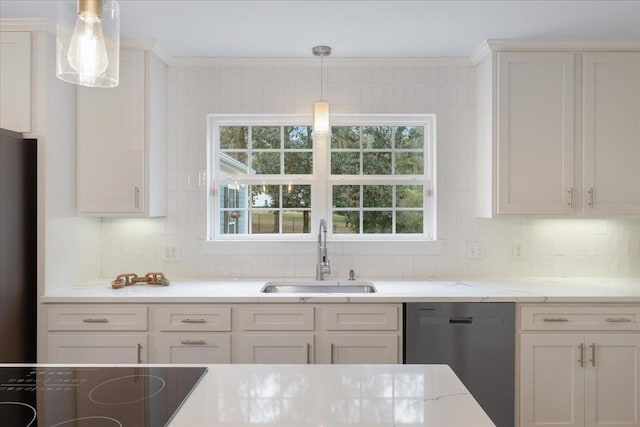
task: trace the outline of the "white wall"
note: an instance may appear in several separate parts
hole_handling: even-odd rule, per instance
[[[39,150],[44,150],[44,164],[39,165],[41,173],[43,173],[45,225],[44,243],[45,251],[44,279],[47,292],[49,293],[95,277],[100,273],[100,248],[101,234],[100,219],[76,217],[75,197],[76,179],[76,86],[60,81],[55,74],[55,37],[48,35],[45,96],[46,109],[44,120],[44,135],[39,142]]]
[[[333,113],[436,113],[438,122],[438,238],[445,240],[443,254],[438,256],[360,256],[356,254],[332,258],[334,277],[345,277],[351,267],[363,278],[438,278],[504,276],[640,276],[640,219],[611,218],[601,219],[504,219],[484,220],[475,218],[475,144],[476,133],[474,68],[464,61],[438,62],[425,60],[347,63],[329,60],[328,97]],[[206,65],[171,67],[169,71],[169,216],[161,219],[103,219],[102,224],[102,275],[108,278],[126,272],[164,271],[169,277],[188,276],[217,277],[314,276],[315,255],[274,255],[258,257],[232,253],[222,256],[200,254],[199,242],[205,238],[206,220],[205,190],[197,185],[199,171],[206,168],[206,113],[312,113],[312,104],[319,96],[319,68],[305,63],[246,62],[238,61],[230,63],[212,61]],[[161,249],[164,242],[180,244],[182,261],[166,264],[162,259]],[[479,240],[485,244],[486,256],[481,260],[467,260],[466,243]],[[516,262],[511,257],[512,243],[523,244],[524,259]]]

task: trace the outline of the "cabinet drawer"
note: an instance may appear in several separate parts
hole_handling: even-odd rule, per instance
[[[575,331],[584,330],[640,330],[640,307],[569,307],[565,306],[553,307],[526,307],[521,308],[521,330],[571,330]]]
[[[147,334],[115,334],[103,333],[99,334],[81,333],[75,334],[50,334],[47,338],[47,363],[99,364],[111,364],[115,363],[128,364],[147,363]]]
[[[254,307],[242,307],[238,309],[240,326],[241,330],[250,331],[289,331],[293,330],[298,331],[311,331],[315,329],[314,318],[314,307],[283,307],[258,306]]]
[[[367,306],[363,307],[355,306],[338,306],[334,307],[327,307],[325,310],[325,324],[326,330],[334,331],[347,330],[355,331],[360,330],[398,330],[398,318],[399,308],[396,306]]]
[[[147,331],[147,307],[133,306],[129,307],[123,306],[112,307],[104,306],[66,306],[64,307],[52,307],[48,308],[48,330],[53,331]]]
[[[189,306],[181,307],[171,306],[173,307],[153,307],[152,312],[153,326],[154,330],[165,331],[231,331],[231,307]]]
[[[231,334],[205,334],[189,333],[187,334],[160,334],[151,336],[151,363],[178,363],[189,364],[193,363],[202,364],[225,363],[231,363]]]

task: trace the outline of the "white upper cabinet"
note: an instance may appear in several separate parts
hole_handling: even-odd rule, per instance
[[[31,41],[31,33],[24,31],[0,31],[0,128],[8,129],[14,131],[23,133],[31,131],[31,108],[32,102],[31,60],[32,56]]]
[[[502,52],[498,54],[497,177],[497,214],[561,214],[572,213],[572,201],[574,166],[574,53]]]
[[[477,187],[476,212],[479,217],[491,218],[497,215],[544,215],[561,216],[601,214],[640,214],[640,78],[640,53],[636,44],[620,43],[611,47],[617,52],[595,52],[590,44],[541,43],[488,42],[488,53],[477,62]]]
[[[167,183],[167,67],[148,50],[122,50],[120,56],[120,85],[110,89],[78,87],[77,140],[77,207],[79,215],[102,216],[150,217],[166,215]]]
[[[584,153],[583,198],[584,212],[588,214],[640,214],[640,52],[597,52],[599,53],[584,53],[583,66],[584,107],[583,112],[583,149]]]

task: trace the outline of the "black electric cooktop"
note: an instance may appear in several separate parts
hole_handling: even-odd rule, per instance
[[[154,427],[167,425],[175,413],[207,370],[202,367],[67,367],[0,366],[0,426],[5,427]]]

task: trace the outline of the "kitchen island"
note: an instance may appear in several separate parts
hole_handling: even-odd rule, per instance
[[[4,425],[27,426],[36,423],[41,426],[75,425],[76,421],[93,426],[200,427],[261,425],[266,426],[373,426],[496,427],[447,365],[349,365],[345,366],[251,365],[0,365],[0,418]]]
[[[246,426],[258,424],[262,426],[381,426],[484,427],[495,426],[449,367],[444,365],[210,365],[208,371],[169,425],[175,427],[217,426],[221,425]]]

